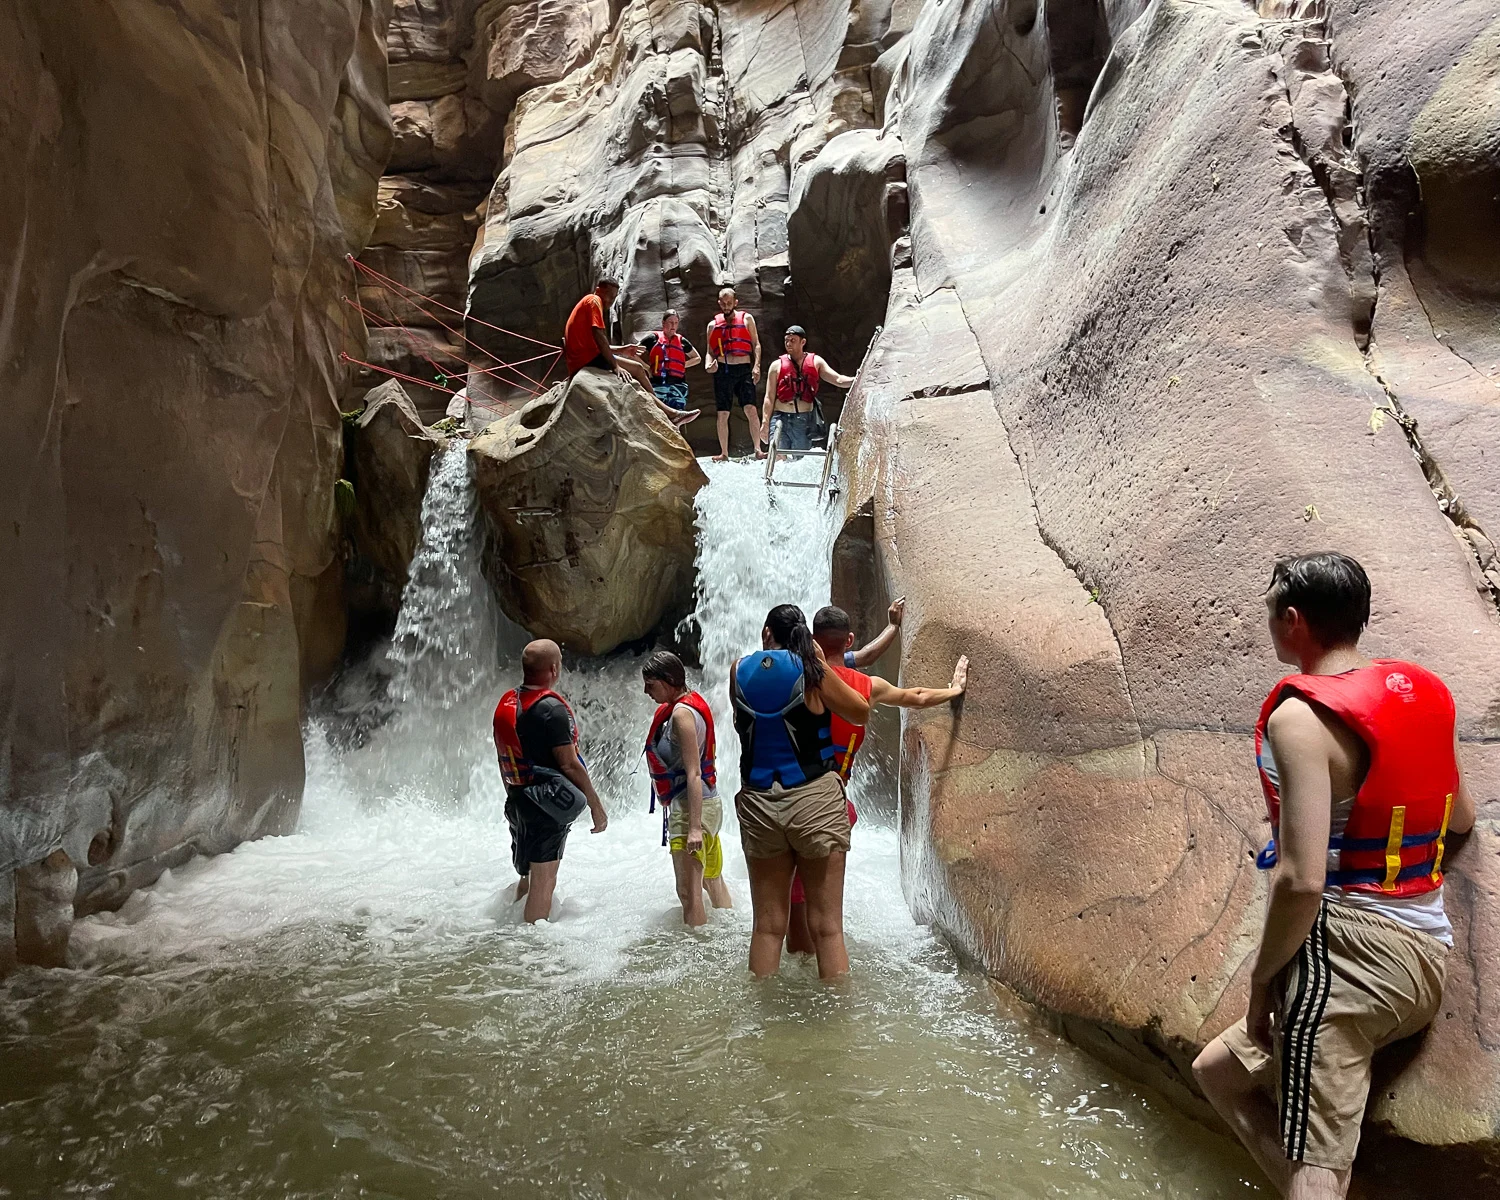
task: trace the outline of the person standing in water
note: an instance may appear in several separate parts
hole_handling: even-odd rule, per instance
[[[769,611],[762,634],[763,649],[737,660],[730,673],[730,699],[741,750],[741,787],[735,801],[750,881],[754,922],[748,963],[753,974],[763,977],[777,972],[787,931],[792,873],[800,869],[806,890],[809,925],[822,979],[847,973],[849,963],[843,935],[843,883],[850,828],[843,783],[837,771],[829,720],[835,714],[852,725],[864,725],[869,713],[869,702],[828,667],[800,608],[786,603]]]
[[[852,387],[853,377],[839,374],[820,356],[806,351],[806,333],[801,325],[791,325],[783,336],[786,352],[773,364],[767,379],[761,428],[770,430],[766,441],[784,451],[811,450],[817,425],[816,404],[820,380],[824,380],[841,389]]]
[[[1279,560],[1266,595],[1270,636],[1279,659],[1299,669],[1275,685],[1261,710],[1254,743],[1274,838],[1256,861],[1272,875],[1264,926],[1253,965],[1248,1015],[1207,1046],[1192,1066],[1202,1091],[1282,1194],[1302,1200],[1345,1196],[1372,1078],[1372,1054],[1384,1045],[1416,1034],[1431,1022],[1440,1006],[1446,953],[1454,941],[1442,898],[1445,838],[1471,829],[1477,814],[1458,766],[1454,700],[1441,679],[1412,662],[1368,659],[1356,646],[1370,613],[1370,583],[1360,564],[1343,554],[1324,552]]]
[[[644,691],[658,706],[647,735],[645,751],[651,774],[653,805],[660,803],[664,809],[663,844],[669,846],[685,925],[700,926],[708,921],[702,897],[706,889],[714,908],[732,908],[732,900],[722,876],[723,858],[721,841],[722,809],[716,787],[716,744],[713,714],[705,697],[687,688],[684,667],[677,655],[657,650],[643,664]]]
[[[743,408],[758,458],[762,432],[757,415],[755,389],[761,377],[761,349],[755,320],[752,315],[737,308],[737,297],[733,288],[726,287],[720,290],[718,300],[720,311],[707,326],[705,370],[713,375],[720,452],[713,461],[727,461],[729,454],[729,431],[731,414],[736,403]]]
[[[578,727],[569,703],[554,689],[561,675],[561,651],[555,642],[543,639],[530,642],[522,652],[523,684],[503,695],[494,713],[493,733],[507,795],[505,811],[511,834],[513,863],[520,878],[515,898],[525,898],[524,918],[529,924],[550,917],[553,895],[564,846],[573,822],[586,806],[593,816],[592,834],[605,831],[607,817],[578,751]]]
[[[830,605],[819,610],[814,617],[812,633],[829,667],[874,707],[881,704],[918,710],[956,701],[966,689],[968,659],[964,655],[958,659],[949,688],[902,688],[876,676],[865,675],[851,664],[861,656],[853,650],[854,639],[849,616],[843,609]],[[815,947],[808,924],[805,890],[799,873],[793,874],[786,950],[796,953],[814,953]],[[856,755],[865,738],[865,726],[849,724],[836,714],[831,719],[830,732],[836,756],[837,770],[847,789]],[[901,600],[891,606],[891,624],[872,645],[888,647],[892,639],[885,636],[899,626],[905,603]],[[852,801],[847,801],[851,830],[858,816]]]

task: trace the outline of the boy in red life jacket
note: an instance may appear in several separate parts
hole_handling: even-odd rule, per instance
[[[820,356],[805,351],[806,333],[801,325],[791,325],[784,335],[785,353],[772,365],[766,386],[762,426],[769,430],[768,443],[774,442],[781,451],[811,450],[816,429],[815,407],[820,379],[842,389],[850,388],[854,377],[839,374]]]
[[[1369,617],[1370,585],[1362,566],[1346,555],[1324,552],[1277,561],[1267,594],[1271,638],[1279,659],[1300,671],[1278,682],[1263,707],[1256,733],[1257,755],[1274,838],[1257,863],[1275,868],[1246,1017],[1207,1046],[1193,1066],[1201,1090],[1283,1194],[1301,1200],[1346,1195],[1377,1048],[1421,1031],[1437,1013],[1451,928],[1443,911],[1442,872],[1447,836],[1471,829],[1476,812],[1458,768],[1453,700],[1440,679],[1413,663],[1366,658],[1356,646]]]
[[[816,612],[811,630],[830,667],[873,706],[877,704],[914,709],[925,709],[954,701],[966,690],[968,657],[960,656],[949,688],[902,688],[879,677],[866,675],[855,667],[873,664],[890,645],[899,629],[904,611],[904,597],[890,607],[888,628],[861,651],[853,651],[854,637],[848,613],[835,606],[827,606]],[[850,725],[835,714],[831,718],[831,737],[837,756],[837,768],[842,779],[848,784],[856,755],[864,739],[867,727]],[[793,876],[787,943],[788,952],[811,953],[815,950],[807,920],[805,897],[800,878]],[[847,802],[851,827],[858,818],[852,802]]]
[[[660,331],[646,334],[639,343],[645,358],[653,389],[658,399],[676,412],[686,411],[688,388],[685,375],[686,369],[701,363],[701,357],[695,347],[679,333],[680,317],[676,310],[668,310],[662,318]]]
[[[696,418],[698,410],[681,410],[668,406],[656,397],[647,368],[639,359],[640,349],[636,346],[611,346],[608,339],[606,318],[620,292],[618,281],[601,277],[593,291],[577,302],[566,321],[564,335],[564,356],[569,377],[586,368],[615,372],[624,381],[638,384],[674,424],[680,426]]]
[[[577,749],[578,729],[568,701],[554,690],[561,674],[561,652],[556,642],[543,639],[530,642],[522,652],[523,684],[502,696],[494,715],[494,737],[507,793],[505,812],[511,833],[513,863],[520,878],[515,898],[526,898],[524,918],[529,924],[549,917],[560,862],[571,825],[586,804],[593,818],[592,833],[604,832],[608,819]]]
[[[761,377],[761,350],[756,323],[752,315],[737,308],[737,298],[734,289],[726,286],[719,293],[718,301],[720,312],[708,323],[706,335],[707,356],[704,360],[705,369],[713,375],[720,453],[713,458],[717,462],[727,461],[729,454],[729,430],[730,416],[736,402],[744,409],[753,444],[759,450],[762,431],[757,417],[755,388]]]

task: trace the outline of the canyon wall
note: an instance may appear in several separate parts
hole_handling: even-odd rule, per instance
[[[187,856],[292,827],[302,789],[301,692],[334,663],[343,645],[342,569],[333,494],[342,459],[339,401],[349,383],[338,354],[363,355],[362,330],[339,301],[350,290],[343,255],[361,249],[374,223],[376,186],[391,146],[382,0],[190,0],[46,4],[27,1],[0,12],[0,138],[16,180],[0,218],[0,382],[5,396],[3,449],[5,565],[0,593],[0,961],[61,962],[73,913],[105,908]]]
[[[1500,578],[1495,555],[1500,367],[1496,196],[1500,191],[1500,25],[1492,5],[1364,2],[1092,4],[1059,0],[974,0],[926,6],[895,52],[880,137],[905,159],[911,233],[893,245],[891,307],[842,431],[849,517],[836,556],[836,597],[873,617],[885,595],[909,596],[902,675],[935,681],[960,651],[971,655],[970,690],[957,717],[928,713],[905,721],[902,790],[904,870],[911,903],[995,976],[1054,1013],[1077,1040],[1199,1110],[1187,1069],[1198,1047],[1242,1014],[1266,889],[1252,859],[1268,835],[1249,734],[1261,699],[1278,675],[1261,599],[1275,555],[1333,546],[1357,555],[1376,589],[1368,650],[1426,662],[1452,685],[1479,826],[1451,852],[1447,898],[1456,933],[1443,1011],[1425,1040],[1385,1059],[1368,1114],[1373,1131],[1466,1152],[1427,1156],[1413,1169],[1469,1187],[1500,1167]]]

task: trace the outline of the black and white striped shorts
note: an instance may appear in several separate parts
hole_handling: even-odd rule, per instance
[[[1440,1006],[1446,948],[1440,941],[1380,915],[1324,899],[1311,933],[1278,979],[1279,1010],[1273,1031],[1273,1054],[1267,1055],[1250,1037],[1244,1019],[1223,1034],[1224,1044],[1257,1080],[1277,1097],[1282,1146],[1288,1159],[1340,1171],[1353,1164],[1370,1085],[1372,1054],[1383,1046],[1415,1034],[1431,1022]]]

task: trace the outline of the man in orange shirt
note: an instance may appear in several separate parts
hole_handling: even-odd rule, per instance
[[[585,367],[613,371],[626,381],[637,383],[665,415],[679,427],[696,418],[699,410],[677,411],[658,399],[653,390],[649,373],[639,358],[639,346],[611,347],[606,332],[605,314],[611,308],[619,294],[619,284],[610,278],[599,279],[594,291],[581,298],[567,319],[564,336],[564,356],[570,377]]]

